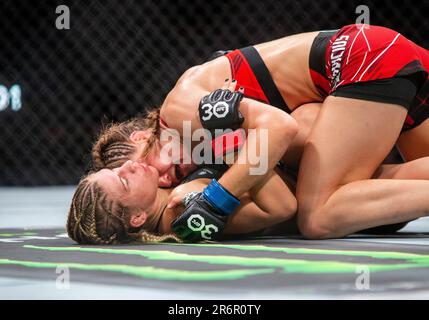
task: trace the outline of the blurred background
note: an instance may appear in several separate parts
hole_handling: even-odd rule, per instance
[[[428,1],[350,1],[302,0],[298,1],[248,0],[244,1],[136,0],[48,1],[0,0],[0,186],[44,186],[76,184],[88,168],[90,148],[102,124],[126,119],[143,111],[148,107],[159,105],[182,73],[191,66],[202,63],[216,50],[238,48],[301,32],[338,28],[344,25],[354,23],[360,14],[355,12],[358,5],[367,5],[370,11],[370,23],[393,28],[424,47],[429,47]],[[65,4],[70,10],[70,29],[56,29],[56,7]]]
[[[75,185],[89,168],[91,146],[103,124],[124,120],[143,112],[146,108],[160,105],[181,74],[190,67],[205,62],[214,51],[239,48],[302,32],[332,29],[357,22],[364,12],[358,6],[368,6],[369,23],[391,27],[422,46],[429,48],[429,1],[385,0],[239,0],[220,1],[212,0],[101,0],[78,1],[58,0],[0,0],[0,259],[34,261],[34,266],[51,261],[70,263],[91,264],[96,261],[145,266],[148,260],[138,256],[129,261],[119,256],[110,260],[99,254],[82,253],[81,261],[73,255],[45,251],[46,255],[25,245],[55,246],[72,245],[64,230]],[[0,267],[0,299],[131,299],[259,299],[262,287],[265,299],[355,299],[359,297],[382,299],[421,299],[429,296],[429,284],[427,268],[399,274],[391,272],[371,275],[371,292],[355,290],[355,274],[311,276],[305,273],[296,278],[283,278],[277,269],[273,278],[264,278],[259,282],[254,278],[221,284],[204,279],[204,283],[167,282],[132,278],[124,273],[125,279],[108,273],[81,275],[73,269],[71,290],[57,290],[58,271],[48,269],[33,272],[13,264]],[[314,243],[313,247],[340,250],[375,250],[417,253],[427,253],[429,221],[429,217],[409,223],[398,236],[370,237]],[[164,262],[149,262],[147,266],[163,267],[163,278],[167,271],[180,275],[181,270],[199,270],[199,265],[168,261]],[[57,21],[65,12],[56,12],[59,6],[65,6],[70,10],[70,29],[58,29]],[[273,246],[310,246],[297,240],[273,240]],[[183,249],[179,252],[207,254],[206,248]],[[367,256],[362,260],[349,256],[347,262],[371,263]],[[215,266],[204,265],[201,270],[214,270]],[[328,258],[340,262],[340,254]],[[235,254],[227,248],[224,254]],[[174,252],[177,247],[166,247]],[[214,251],[219,257],[223,251]],[[318,254],[315,260],[324,260]],[[223,272],[228,266],[219,266]]]

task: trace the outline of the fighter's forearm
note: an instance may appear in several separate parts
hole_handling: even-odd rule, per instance
[[[241,233],[247,233],[263,229],[292,218],[296,214],[297,205],[296,198],[286,184],[279,175],[272,171],[263,177],[263,179],[250,189],[250,192],[240,198],[242,205],[229,218],[224,232],[228,234]]]
[[[288,186],[276,172],[272,171],[266,175],[262,181],[250,189],[250,197],[260,208],[274,217],[279,217],[283,220],[285,220],[293,217],[297,209],[297,203],[296,198]]]
[[[239,155],[237,160],[222,177],[219,182],[222,186],[235,196],[239,197],[249,190],[259,182],[263,180],[264,174],[273,169],[284,154],[291,143],[297,132],[297,126],[295,121],[289,116],[286,121],[283,120],[271,122],[268,126],[268,122],[262,123],[250,133]],[[258,155],[257,159],[255,155]]]

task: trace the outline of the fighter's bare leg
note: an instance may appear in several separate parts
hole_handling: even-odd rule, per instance
[[[305,143],[320,111],[322,104],[320,103],[308,103],[296,109],[290,114],[296,121],[298,125],[298,132],[296,136],[295,136],[285,154],[282,158],[282,160],[288,168],[291,168],[297,170],[299,166],[302,156]]]
[[[329,96],[325,102],[307,141],[299,172],[297,194],[299,210],[298,223],[301,231],[307,238],[320,238],[341,237],[357,231],[377,226],[409,221],[425,215],[429,212],[429,198],[427,194],[429,180],[406,180],[370,179],[376,170],[393,146],[399,135],[406,115],[406,109],[397,105]]]
[[[410,161],[416,159],[429,156],[429,120],[427,120],[418,126],[412,129],[401,134],[398,140],[397,146],[403,157],[406,161]]]
[[[415,160],[399,164],[391,164],[381,165],[376,171],[372,177],[374,179],[400,179],[404,180],[408,179],[425,180],[429,180],[429,157],[424,157]]]

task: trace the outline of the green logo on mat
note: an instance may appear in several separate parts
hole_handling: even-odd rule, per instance
[[[79,270],[117,272],[148,279],[187,281],[212,281],[233,280],[273,273],[294,274],[355,274],[357,268],[363,263],[337,261],[339,256],[370,258],[374,261],[364,263],[371,272],[399,271],[414,268],[429,268],[429,255],[395,252],[357,251],[275,247],[260,245],[197,244],[176,244],[177,247],[218,247],[231,250],[231,254],[225,255],[190,254],[163,250],[155,250],[127,249],[99,247],[56,247],[24,245],[23,247],[32,250],[55,252],[81,252],[97,254],[106,254],[138,256],[142,258],[142,265],[73,263],[24,261],[18,260],[0,259],[0,265],[17,265],[32,268],[47,268],[66,267]],[[183,269],[170,269],[148,266],[152,261],[168,261],[183,262]],[[202,263],[222,266],[222,270],[186,270],[189,262],[193,265]],[[280,257],[266,257],[267,252],[275,252],[285,255]],[[317,256],[317,260],[308,260],[302,259],[302,255]],[[255,253],[252,257],[243,256],[239,253],[248,251]],[[293,255],[300,255],[300,259],[294,258]],[[162,243],[154,246],[162,247]]]

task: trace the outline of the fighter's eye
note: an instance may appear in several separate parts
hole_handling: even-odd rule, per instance
[[[128,187],[128,180],[127,180],[123,178],[121,178],[122,183],[126,186],[127,189]]]

